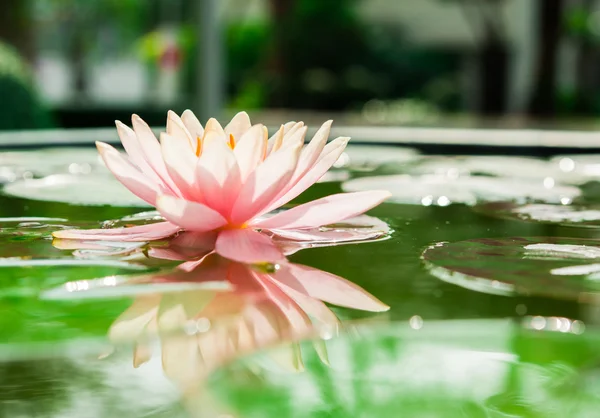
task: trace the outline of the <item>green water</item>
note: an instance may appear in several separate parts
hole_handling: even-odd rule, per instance
[[[196,335],[164,335],[159,342],[148,341],[154,352],[149,361],[135,369],[133,341],[112,345],[106,336],[112,324],[133,303],[131,297],[60,300],[42,299],[43,293],[67,282],[152,272],[173,264],[148,260],[113,265],[114,258],[97,260],[94,265],[53,265],[52,260],[71,258],[72,251],[54,248],[49,234],[61,226],[99,227],[100,222],[140,212],[140,208],[88,207],[0,196],[0,217],[43,217],[65,219],[18,226],[19,222],[3,222],[0,256],[49,261],[47,267],[22,263],[1,265],[0,298],[0,416],[64,417],[175,417],[180,416],[299,417],[600,417],[600,376],[598,367],[600,335],[595,328],[600,316],[594,304],[577,302],[579,298],[545,292],[546,297],[525,294],[497,295],[467,289],[433,277],[420,257],[424,251],[436,243],[500,237],[552,237],[598,238],[596,229],[582,229],[491,217],[464,205],[424,206],[385,203],[368,213],[387,222],[393,231],[389,239],[376,242],[307,249],[290,256],[290,261],[317,268],[351,280],[391,307],[387,313],[370,313],[335,307],[331,308],[343,322],[340,334],[266,349],[257,354],[248,353],[207,376],[192,371],[204,367],[193,347]],[[537,316],[564,318],[586,326],[567,332],[530,329]],[[341,191],[339,182],[316,184],[294,203]],[[161,358],[158,346],[169,343],[177,360]]]

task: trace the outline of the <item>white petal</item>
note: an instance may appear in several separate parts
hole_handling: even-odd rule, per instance
[[[167,134],[173,137],[178,139],[183,142],[189,144],[189,153],[195,154],[196,141],[193,138],[181,119],[177,114],[172,111],[168,111],[168,115],[166,129]]]
[[[198,159],[192,151],[187,140],[179,138],[163,133],[161,136],[161,144],[162,154],[169,174],[184,196],[189,196],[193,193],[192,188],[195,182],[195,170]]]
[[[136,168],[120,153],[116,149],[109,145],[98,141],[96,145],[105,164],[117,179],[134,194],[151,205],[155,204],[156,195],[160,190],[159,186]]]
[[[245,112],[239,112],[234,116],[230,122],[225,128],[224,130],[227,137],[228,137],[232,134],[236,142],[241,140],[242,136],[252,127],[248,114]]]
[[[233,151],[238,163],[242,182],[244,182],[248,177],[256,168],[263,159],[264,154],[265,156],[267,142],[264,130],[262,125],[255,125],[242,136],[239,142],[235,147]]]

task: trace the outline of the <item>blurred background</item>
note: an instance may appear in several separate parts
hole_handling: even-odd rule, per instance
[[[266,123],[278,123],[292,116],[309,122],[334,117],[337,123],[353,125],[502,126],[592,126],[600,115],[600,2],[591,0],[1,0],[0,13],[0,130],[64,127],[109,127],[115,119],[127,120],[134,111],[153,124],[164,125],[166,110],[194,109],[203,118],[228,115],[243,108]]]

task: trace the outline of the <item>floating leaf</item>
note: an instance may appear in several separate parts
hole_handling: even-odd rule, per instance
[[[503,218],[563,225],[567,226],[591,228],[600,228],[600,205],[562,205],[540,204],[531,204],[519,205],[507,202],[495,202],[477,206],[476,210],[487,215]]]
[[[537,201],[555,203],[569,203],[582,193],[577,187],[545,183],[543,181],[508,178],[478,177],[472,176],[452,178],[436,175],[413,176],[409,175],[391,175],[389,176],[374,176],[358,178],[343,183],[342,188],[349,192],[381,189],[391,191],[392,197],[387,201],[404,204],[414,204],[428,206],[432,205],[447,206],[453,203],[461,203],[469,205],[487,201],[516,201],[520,202]]]
[[[345,170],[330,170],[323,175],[317,182],[317,183],[340,182],[349,180],[351,176],[349,171]]]
[[[433,156],[427,157],[408,167],[405,172],[409,174],[418,175],[434,174],[454,179],[460,176],[481,176],[506,177],[534,180],[546,180],[546,182],[557,182],[571,184],[581,184],[587,181],[586,177],[576,173],[564,171],[556,164],[542,159],[521,157],[505,156],[462,156],[456,157]]]
[[[0,154],[0,182],[11,182],[19,178],[38,177],[43,177],[55,174],[87,174],[96,171],[106,171],[96,149],[89,146],[89,148],[48,148],[36,150],[4,152]]]
[[[4,186],[4,193],[21,198],[36,200],[68,203],[78,205],[102,206],[106,205],[126,207],[131,206],[143,207],[148,205],[129,191],[108,173],[100,173],[87,175],[76,175],[60,174],[48,176],[41,179],[35,179],[21,180]]]
[[[600,240],[552,237],[515,237],[511,238],[487,238],[437,244],[430,247],[424,252],[422,257],[429,271],[440,279],[470,289],[486,293],[505,295],[532,295],[575,300],[583,302],[598,302],[600,298]]]
[[[404,164],[408,162],[416,160],[421,157],[415,149],[398,146],[360,145],[350,144],[346,148],[334,165],[335,168],[346,168],[354,170],[368,171],[373,170],[382,165],[389,164]]]
[[[563,173],[574,178],[580,178],[584,181],[600,180],[600,154],[587,154],[583,155],[568,155],[556,156],[550,162]]]

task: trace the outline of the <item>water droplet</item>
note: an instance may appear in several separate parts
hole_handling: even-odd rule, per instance
[[[186,334],[191,336],[196,334],[197,330],[196,321],[192,320],[189,320],[184,323],[183,328],[183,329]]]
[[[420,330],[423,326],[424,321],[423,320],[419,315],[414,315],[416,316],[412,316],[409,320],[409,325],[412,329],[416,330]]]
[[[281,266],[279,264],[275,263],[256,263],[258,264],[254,264],[254,267],[257,271],[265,273],[275,273],[279,270]]]
[[[550,189],[554,187],[555,183],[555,181],[554,179],[550,177],[546,177],[543,181],[543,184],[546,189]]]
[[[437,204],[440,206],[445,207],[443,206],[448,206],[451,202],[449,198],[445,196],[440,196],[437,201]]]
[[[570,331],[571,329],[572,323],[569,319],[565,318],[558,318],[559,322],[559,325],[558,330],[561,332],[565,333]]]
[[[576,320],[572,322],[571,327],[571,332],[575,334],[580,335],[584,333],[585,329],[585,325],[582,321],[578,320]]]
[[[570,172],[574,170],[575,168],[575,163],[571,158],[565,157],[566,158],[561,158],[559,162],[559,168],[564,172]]]
[[[79,165],[76,163],[71,163],[68,168],[68,171],[72,174],[78,174],[79,172]]]
[[[203,318],[199,318],[196,322],[196,326],[197,332],[202,333],[207,332],[210,330],[211,326],[211,321],[207,318],[201,317]]]
[[[560,329],[561,323],[559,319],[555,317],[551,317],[546,319],[546,324],[545,328],[550,331],[557,331]]]
[[[154,221],[163,219],[158,211],[146,211],[140,212],[135,214],[126,216],[119,220],[125,222],[146,221]]]
[[[328,329],[322,329],[319,333],[319,337],[323,340],[327,341],[332,339],[334,335],[332,331]]]
[[[546,325],[546,320],[544,317],[540,316],[536,316],[531,319],[530,324],[531,328],[535,329],[536,330],[543,330]]]

